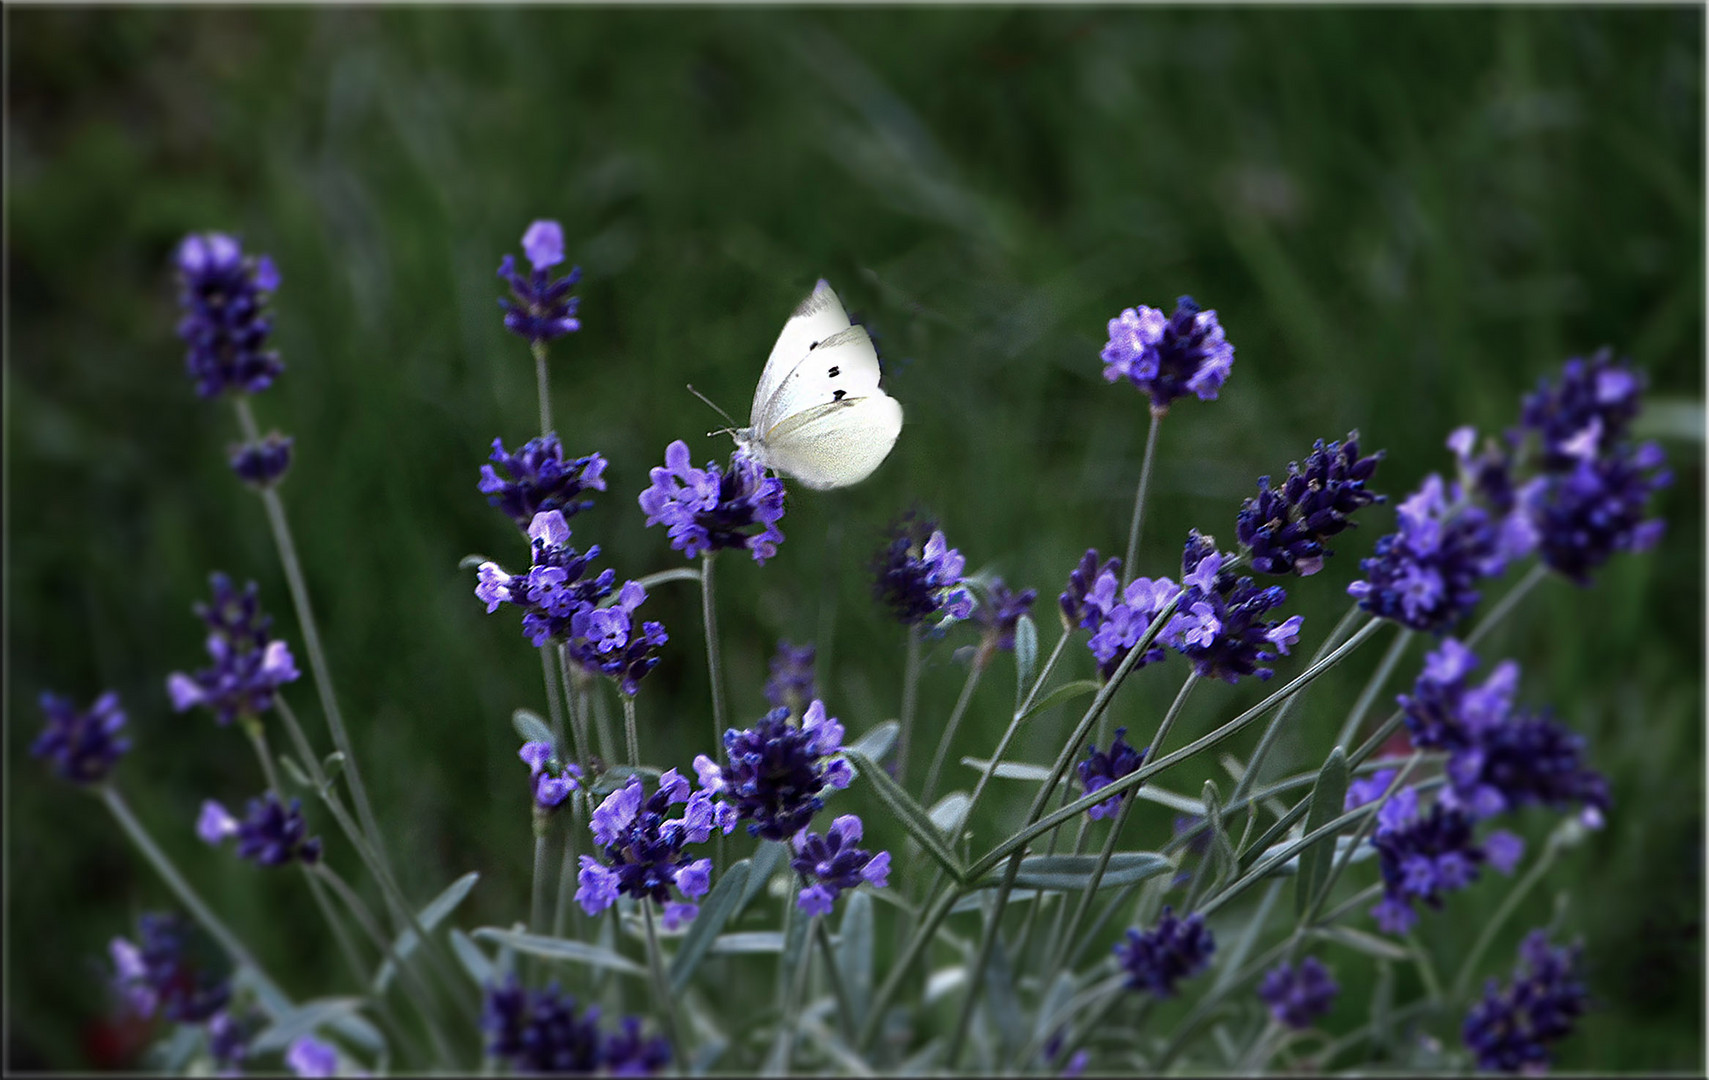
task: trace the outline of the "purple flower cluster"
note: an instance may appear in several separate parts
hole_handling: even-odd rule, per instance
[[[840,755],[845,728],[834,718],[827,718],[823,703],[816,699],[809,704],[798,727],[790,722],[789,710],[782,706],[766,714],[754,727],[745,730],[729,729],[724,736],[727,765],[722,768],[705,755],[696,755],[693,765],[703,791],[731,800],[736,821],[747,821],[750,834],[777,841],[788,839],[804,828],[823,805],[823,790],[847,788],[853,777],[853,769]]]
[[[1450,808],[1459,808],[1479,819],[1537,804],[1564,811],[1572,802],[1583,806],[1588,824],[1599,824],[1609,804],[1607,781],[1583,762],[1584,740],[1543,713],[1516,713],[1512,707],[1519,669],[1511,660],[1500,663],[1481,686],[1468,686],[1468,676],[1479,660],[1471,650],[1450,637],[1429,655],[1411,694],[1398,697],[1415,746],[1449,751],[1446,769],[1449,785],[1441,797]]]
[[[580,321],[576,316],[579,298],[568,295],[582,275],[578,266],[561,278],[554,278],[550,270],[564,261],[564,236],[558,221],[535,220],[521,238],[524,252],[532,267],[532,274],[525,276],[518,272],[513,255],[503,256],[497,274],[511,286],[511,298],[498,300],[505,312],[504,325],[507,330],[537,346],[580,329]]]
[[[972,617],[982,628],[987,651],[1013,651],[1015,646],[1015,633],[1020,617],[1029,613],[1037,597],[1037,589],[1026,589],[1016,594],[1000,578],[992,580],[985,588],[985,599],[974,609]]]
[[[608,463],[598,452],[574,459],[566,459],[560,440],[554,432],[529,441],[513,454],[505,450],[502,438],[494,438],[490,464],[482,465],[478,489],[488,496],[488,502],[511,518],[518,528],[526,530],[539,512],[557,509],[567,518],[592,507],[593,501],[577,498],[587,491],[605,491],[604,471]],[[500,477],[493,465],[503,469],[508,479]]]
[[[806,704],[817,696],[814,669],[816,651],[812,643],[797,647],[786,641],[780,641],[776,652],[769,665],[770,676],[764,686],[765,699],[775,708],[787,708],[791,715],[799,715]]]
[[[210,1056],[223,1075],[240,1075],[240,1064],[249,1057],[252,1041],[265,1025],[265,1017],[252,1008],[239,1015],[228,1009],[221,1010],[207,1021],[207,1037]],[[331,1076],[333,1072],[329,1071],[318,1075]],[[287,1065],[292,1062],[287,1055]]]
[[[1125,740],[1126,727],[1118,727],[1108,751],[1100,751],[1094,743],[1087,746],[1087,759],[1076,766],[1085,795],[1090,795],[1140,768],[1145,762],[1149,747],[1136,750]],[[1128,792],[1093,805],[1087,812],[1088,819],[1097,820],[1113,816],[1119,808],[1122,798],[1132,794]]]
[[[328,1078],[336,1075],[338,1063],[337,1049],[330,1044],[305,1034],[292,1041],[285,1055],[285,1062],[295,1076],[307,1078]]]
[[[941,614],[947,619],[966,619],[973,613],[973,598],[963,576],[966,561],[958,550],[949,547],[943,533],[928,519],[911,514],[892,524],[889,541],[874,562],[874,597],[906,625],[916,625]]]
[[[1126,309],[1108,323],[1108,340],[1101,353],[1106,381],[1114,382],[1123,377],[1150,396],[1153,415],[1165,414],[1173,400],[1190,392],[1203,401],[1215,400],[1221,386],[1230,373],[1234,353],[1214,310],[1201,310],[1190,296],[1181,296],[1172,315],[1166,316],[1161,310],[1144,306]]]
[[[891,858],[888,851],[874,854],[856,846],[862,837],[863,827],[858,815],[841,815],[834,820],[824,836],[802,829],[790,839],[795,854],[789,866],[800,875],[804,885],[798,896],[798,908],[809,915],[829,915],[840,892],[856,887],[864,881],[876,888],[887,887]]]
[[[175,671],[167,679],[167,690],[176,711],[182,712],[199,705],[209,708],[223,727],[239,717],[258,717],[273,707],[278,688],[300,677],[287,643],[270,637],[272,619],[260,612],[257,583],[249,582],[240,594],[228,576],[217,573],[211,576],[212,603],[194,605],[193,611],[208,625],[210,631],[205,644],[214,665],[190,675]]]
[[[659,662],[658,652],[670,639],[660,622],[638,620],[638,608],[647,598],[646,590],[636,581],[626,581],[609,607],[584,607],[571,617],[571,637],[567,644],[569,655],[591,674],[603,674],[613,679],[622,693],[632,698],[637,692],[640,682]]]
[[[1430,474],[1418,491],[1398,505],[1399,530],[1378,540],[1372,556],[1360,562],[1365,578],[1349,585],[1347,591],[1367,611],[1417,630],[1443,633],[1475,605],[1479,598],[1478,581],[1502,573],[1509,559],[1525,552],[1511,530],[1500,528],[1483,508],[1470,502],[1460,484],[1445,485],[1439,476]]]
[[[1069,576],[1068,588],[1058,598],[1068,623],[1093,632],[1088,645],[1105,680],[1111,677],[1157,616],[1181,591],[1168,578],[1137,578],[1123,590],[1120,584],[1121,559],[1113,557],[1099,567],[1097,549],[1089,549]],[[1136,663],[1137,668],[1166,659],[1164,635],[1161,631]]]
[[[70,699],[46,692],[40,695],[39,702],[47,723],[30,747],[32,756],[49,760],[55,773],[63,779],[82,785],[104,781],[117,762],[131,748],[131,740],[121,733],[127,719],[115,692],[109,691],[98,697],[86,711],[78,710]]]
[[[1319,1018],[1328,1014],[1339,991],[1339,987],[1321,962],[1309,955],[1297,967],[1285,962],[1266,973],[1258,988],[1258,995],[1278,1022],[1296,1030],[1308,1028]]]
[[[650,899],[664,909],[664,926],[670,930],[693,919],[699,909],[695,903],[671,900],[673,887],[690,900],[698,899],[710,889],[711,859],[694,860],[685,850],[687,844],[707,842],[716,828],[728,835],[737,822],[734,810],[713,800],[709,791],[689,792],[689,782],[672,769],[662,775],[653,796],[646,796],[641,778],[636,775],[605,799],[592,815],[591,830],[597,845],[603,850],[605,862],[587,855],[581,856],[576,898],[588,915],[598,915],[624,894],[641,901]],[[666,818],[670,806],[686,804],[681,817]]]
[[[1542,930],[1530,933],[1521,944],[1519,965],[1511,982],[1504,989],[1493,977],[1487,981],[1483,998],[1470,1011],[1461,1029],[1465,1045],[1474,1053],[1479,1070],[1535,1074],[1545,1071],[1553,1059],[1548,1045],[1567,1037],[1588,1005],[1588,994],[1580,976],[1582,946],[1552,947]]]
[[[1591,572],[1607,561],[1617,551],[1641,552],[1656,546],[1665,527],[1661,520],[1644,518],[1652,494],[1671,483],[1671,473],[1665,469],[1663,452],[1653,442],[1635,446],[1619,445],[1580,460],[1566,469],[1537,478],[1525,492],[1536,532],[1538,555],[1546,565],[1580,585],[1589,585]]]
[[[255,394],[268,388],[284,369],[277,353],[268,347],[273,324],[264,309],[270,294],[278,288],[281,277],[269,256],[247,257],[236,238],[218,232],[186,236],[174,256],[180,284],[179,301],[182,313],[177,332],[188,347],[185,364],[201,398],[213,398],[227,390]]]
[[[231,984],[221,969],[216,969],[217,955],[196,936],[193,926],[177,915],[146,913],[138,918],[138,940],[134,943],[122,937],[113,937],[108,948],[114,967],[113,988],[126,1009],[143,1019],[159,1014],[174,1022],[203,1023],[218,1014],[231,998]]]
[[[573,997],[563,994],[555,981],[543,989],[527,990],[513,974],[504,983],[487,986],[481,1023],[488,1036],[487,1054],[503,1061],[519,1074],[565,1073],[586,1075],[598,1072],[618,1076],[656,1075],[670,1064],[670,1044],[660,1037],[642,1038],[640,1020],[626,1017],[614,1033],[600,1030],[601,1010],[595,1004],[579,1008]]]
[[[1441,908],[1444,894],[1467,886],[1478,877],[1479,867],[1486,862],[1504,874],[1511,873],[1522,853],[1524,843],[1515,835],[1502,831],[1491,832],[1480,844],[1472,834],[1476,818],[1439,800],[1422,810],[1416,787],[1404,787],[1380,808],[1371,842],[1379,854],[1385,897],[1370,911],[1385,932],[1404,935],[1418,918],[1412,904],[1418,899],[1434,909]]]
[[[294,438],[275,432],[269,433],[258,441],[234,446],[228,453],[228,461],[234,473],[246,483],[258,489],[274,487],[290,468]]]
[[[1190,534],[1183,555],[1182,592],[1176,613],[1160,637],[1192,661],[1199,677],[1218,677],[1233,684],[1241,676],[1254,675],[1261,680],[1271,678],[1273,670],[1261,665],[1277,656],[1272,647],[1285,656],[1298,637],[1303,618],[1297,615],[1280,622],[1265,622],[1262,616],[1285,601],[1287,593],[1276,585],[1259,589],[1250,577],[1239,577],[1221,568],[1231,557],[1216,551],[1214,540],[1195,531]]]
[[[686,443],[677,439],[666,448],[665,465],[650,470],[652,485],[639,495],[639,505],[646,514],[646,526],[666,525],[671,547],[692,559],[705,552],[745,546],[760,565],[773,556],[785,536],[776,525],[783,515],[785,491],[782,481],[765,475],[764,467],[741,453],[733,454],[728,468],[721,469],[716,462],[708,462],[706,469],[693,468]]]
[[[530,741],[521,746],[518,757],[529,766],[532,797],[535,805],[542,810],[556,809],[579,787],[582,774],[580,767],[572,763],[564,763],[558,760],[550,743],[542,741]]]
[[[240,822],[216,800],[204,800],[196,827],[198,836],[209,845],[218,845],[235,836],[237,855],[264,867],[280,867],[297,860],[310,866],[320,860],[321,840],[307,837],[307,826],[301,812],[301,800],[293,798],[288,806],[270,789],[247,803],[246,818]]]
[[[1144,932],[1129,928],[1125,940],[1117,944],[1115,951],[1120,965],[1127,972],[1126,987],[1135,990],[1147,990],[1159,997],[1173,997],[1176,982],[1205,970],[1215,949],[1214,935],[1205,927],[1202,915],[1194,913],[1184,920],[1174,917],[1171,907],[1165,906],[1155,928]]]
[[[1288,475],[1279,489],[1271,489],[1268,476],[1259,478],[1257,497],[1245,500],[1237,518],[1237,538],[1249,551],[1249,564],[1260,573],[1279,575],[1294,573],[1307,577],[1319,571],[1330,552],[1323,542],[1351,526],[1352,513],[1385,497],[1365,489],[1382,456],[1382,452],[1360,458],[1356,432],[1350,433],[1345,443],[1316,441],[1304,467],[1290,462]]]
[[[1552,472],[1570,468],[1600,447],[1624,441],[1640,409],[1644,380],[1623,360],[1616,360],[1611,349],[1603,348],[1587,359],[1575,357],[1565,363],[1556,382],[1540,378],[1537,391],[1524,397],[1520,417],[1520,428],[1535,434],[1541,443],[1541,467]]]

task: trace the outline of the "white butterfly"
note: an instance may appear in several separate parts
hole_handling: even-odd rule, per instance
[[[823,279],[789,318],[770,354],[755,391],[748,427],[732,431],[738,447],[763,466],[796,478],[809,488],[822,490],[852,485],[869,476],[885,459],[897,439],[903,420],[902,406],[878,387],[880,372],[876,351],[865,328],[851,323],[831,286]]]

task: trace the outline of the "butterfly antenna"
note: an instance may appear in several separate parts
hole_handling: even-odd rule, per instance
[[[734,430],[735,422],[726,411],[697,390],[689,383],[686,389],[714,410],[733,426],[725,430],[721,433],[728,433]],[[708,435],[718,434],[722,432],[709,432]]]

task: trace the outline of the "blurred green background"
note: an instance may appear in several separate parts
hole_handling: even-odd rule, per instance
[[[1609,826],[1569,853],[1484,961],[1505,976],[1522,931],[1550,920],[1584,938],[1598,1009],[1562,1051],[1570,1069],[1693,1071],[1703,1066],[1703,16],[1700,9],[1175,10],[779,9],[64,10],[7,8],[6,663],[6,1064],[15,1070],[112,1064],[98,962],[139,911],[173,903],[100,807],[29,760],[39,691],[122,693],[137,743],[119,781],[159,841],[295,995],[350,990],[299,883],[206,850],[191,833],[203,797],[239,803],[261,786],[241,737],[167,706],[165,674],[202,665],[201,628],[189,611],[213,569],[256,579],[284,637],[301,641],[259,505],[225,469],[231,408],[197,399],[182,371],[169,253],[187,230],[230,230],[280,265],[276,336],[288,374],[255,404],[262,423],[296,435],[296,466],[283,489],[368,781],[412,896],[424,899],[466,869],[484,876],[457,920],[464,928],[526,917],[530,837],[511,709],[544,707],[538,661],[509,614],[484,616],[460,556],[526,557],[513,529],[474,489],[491,440],[535,434],[534,374],[525,345],[501,331],[494,268],[536,216],[560,219],[581,267],[584,329],[552,350],[555,414],[570,451],[605,453],[611,490],[573,526],[624,577],[680,564],[633,502],[670,439],[686,438],[699,462],[730,450],[685,381],[740,414],[784,316],[821,275],[872,328],[908,422],[890,459],[868,483],[828,495],[792,489],[781,554],[765,568],[727,557],[719,581],[734,716],[758,716],[766,662],[777,637],[820,641],[823,696],[855,734],[896,713],[904,633],[872,607],[867,565],[887,520],[916,503],[937,515],[970,564],[1039,590],[1042,644],[1056,641],[1055,595],[1081,552],[1121,550],[1147,422],[1141,395],[1099,378],[1106,319],[1186,292],[1218,311],[1238,354],[1220,402],[1183,401],[1166,421],[1141,559],[1147,573],[1178,574],[1179,543],[1194,525],[1232,544],[1234,512],[1258,477],[1353,429],[1388,454],[1376,487],[1397,496],[1452,463],[1442,440],[1463,422],[1492,432],[1514,421],[1520,395],[1570,356],[1610,343],[1647,371],[1677,482],[1658,502],[1670,530],[1655,554],[1615,559],[1587,590],[1551,578],[1490,641],[1523,665],[1523,700],[1551,704],[1590,740],[1616,798]],[[683,767],[710,742],[697,593],[678,583],[648,601],[674,639],[639,699],[647,757]],[[1381,649],[1367,650],[1315,689],[1270,769],[1313,769]],[[1393,514],[1370,510],[1322,576],[1288,585],[1311,649],[1346,606],[1342,590]],[[1498,877],[1455,897],[1419,931],[1450,972],[1507,888]],[[964,629],[928,647],[917,770],[960,686]],[[987,755],[1009,709],[1012,666],[1001,660],[980,689],[956,751]],[[1176,674],[1136,679],[1116,718],[1147,732],[1174,689]],[[1192,738],[1263,691],[1204,688],[1181,730]],[[1020,756],[1047,761],[1068,722],[1058,712],[1031,727]],[[1130,847],[1162,844],[1170,815],[1150,806]],[[319,807],[309,807],[335,861],[356,867]],[[1332,956],[1345,986],[1369,985],[1356,954]],[[316,733],[321,721],[306,679],[290,696]],[[999,818],[979,826],[985,844],[1019,813],[1010,790]],[[1168,785],[1190,793],[1220,769],[1209,761]],[[1519,825],[1536,842],[1553,822],[1540,811]]]

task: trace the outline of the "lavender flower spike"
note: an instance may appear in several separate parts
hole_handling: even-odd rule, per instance
[[[1147,990],[1159,997],[1173,997],[1177,981],[1198,973],[1208,966],[1215,947],[1214,937],[1204,924],[1202,915],[1195,912],[1183,920],[1174,916],[1171,907],[1165,905],[1156,927],[1149,931],[1129,930],[1125,941],[1118,943],[1115,949],[1120,965],[1127,973],[1126,987],[1136,990]]]
[[[85,785],[103,781],[131,746],[131,740],[120,733],[127,722],[116,692],[103,693],[87,710],[78,710],[70,699],[44,692],[38,701],[46,719],[46,725],[31,746],[31,756],[48,759],[57,775],[76,784]]]
[[[536,220],[523,236],[524,252],[532,267],[532,273],[526,276],[518,272],[513,256],[505,254],[498,269],[498,276],[509,284],[512,298],[498,300],[505,312],[505,329],[537,346],[580,329],[581,324],[577,316],[579,298],[568,295],[582,275],[578,266],[561,278],[554,278],[550,270],[564,261],[564,240],[561,226],[556,221]]]
[[[891,525],[891,540],[875,561],[875,596],[905,625],[914,625],[941,614],[946,619],[966,619],[973,613],[973,599],[963,576],[965,560],[959,551],[949,547],[943,533],[929,520],[911,514]]]
[[[1360,457],[1356,432],[1350,433],[1345,443],[1317,441],[1304,467],[1292,462],[1280,489],[1271,489],[1268,476],[1259,478],[1259,496],[1245,500],[1237,519],[1237,539],[1249,552],[1249,564],[1260,573],[1312,575],[1321,570],[1330,551],[1323,541],[1352,526],[1351,514],[1383,497],[1365,489],[1383,454]]]
[[[1108,323],[1109,339],[1102,352],[1105,381],[1114,382],[1123,377],[1149,395],[1153,415],[1162,416],[1176,398],[1192,392],[1205,401],[1215,400],[1232,367],[1234,353],[1214,310],[1201,310],[1190,296],[1181,296],[1172,315],[1166,317],[1161,310],[1144,306],[1126,309]]]
[[[598,452],[570,460],[565,456],[561,442],[554,432],[530,440],[514,453],[506,451],[502,439],[494,438],[490,463],[482,466],[478,490],[488,496],[488,502],[511,518],[518,528],[526,530],[536,515],[543,511],[558,510],[567,518],[592,507],[593,501],[579,498],[586,491],[606,491],[603,475],[607,461]],[[503,470],[509,479],[499,477],[494,465]]]
[[[247,257],[236,238],[218,232],[186,236],[174,256],[180,284],[179,301],[182,312],[177,334],[187,344],[186,366],[201,398],[213,398],[227,391],[256,394],[268,388],[284,369],[276,351],[268,347],[273,324],[265,312],[266,302],[281,280],[269,256]]]
[[[840,892],[856,887],[863,882],[880,889],[887,885],[891,859],[889,852],[871,853],[855,846],[862,837],[863,827],[858,815],[843,815],[835,819],[823,837],[803,829],[790,840],[795,854],[790,864],[804,883],[798,897],[798,907],[808,915],[829,915]]]
[[[654,467],[650,473],[652,485],[640,494],[638,503],[647,516],[646,526],[665,525],[672,547],[692,560],[707,552],[740,547],[748,549],[757,563],[765,564],[785,537],[776,524],[783,517],[785,490],[781,480],[766,476],[763,466],[737,452],[726,469],[710,461],[705,469],[693,468],[686,443],[678,439],[667,446],[664,467]]]

